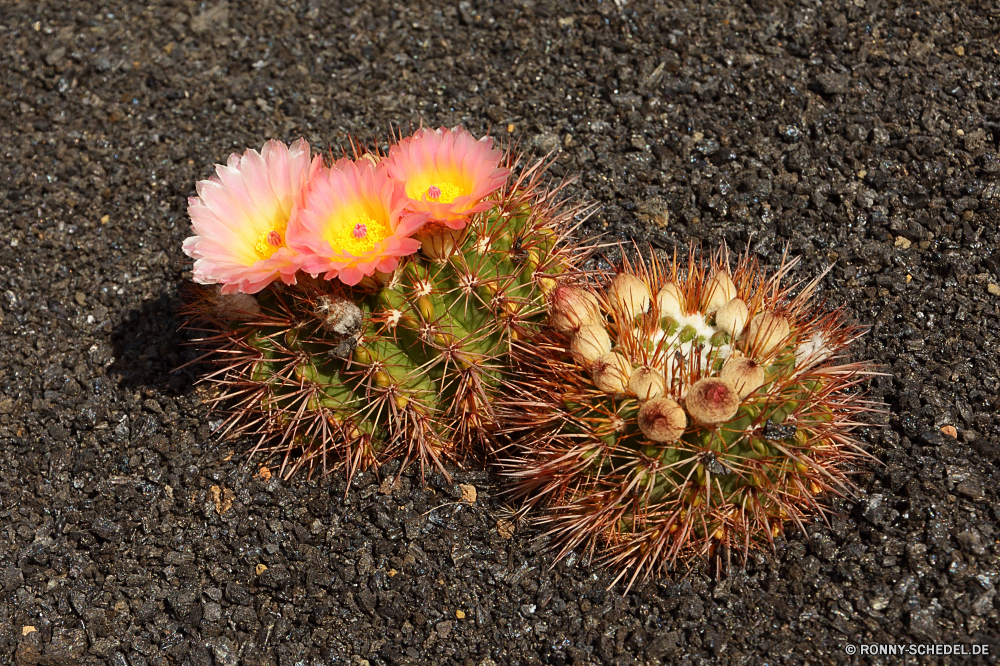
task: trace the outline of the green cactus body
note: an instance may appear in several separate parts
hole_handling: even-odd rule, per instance
[[[412,255],[391,275],[380,274],[353,289],[334,281],[307,278],[292,286],[270,285],[251,302],[242,294],[238,305],[206,289],[187,306],[193,322],[213,333],[203,341],[222,368],[208,378],[223,387],[219,400],[235,406],[228,429],[231,434],[259,433],[258,450],[282,454],[282,474],[346,467],[347,476],[395,457],[443,469],[443,461],[490,449],[495,428],[493,398],[508,367],[512,341],[545,321],[545,295],[582,255],[565,240],[587,210],[567,206],[555,190],[543,190],[539,183],[544,167],[538,163],[498,194],[494,209],[473,216],[462,232],[433,227],[423,238],[424,248],[435,248],[431,256]]]
[[[501,410],[519,454],[503,463],[506,474],[517,479],[516,491],[563,548],[562,555],[580,544],[602,545],[607,559],[634,577],[664,571],[677,561],[717,554],[720,546],[740,552],[772,543],[789,519],[801,525],[806,514],[824,512],[820,494],[853,492],[842,463],[864,455],[848,436],[859,415],[871,407],[849,389],[867,374],[866,365],[833,365],[858,332],[839,313],[825,314],[809,303],[818,283],[809,284],[795,296],[780,281],[791,267],[787,262],[769,279],[746,255],[731,269],[724,252],[703,263],[691,255],[685,275],[678,263],[626,266],[597,297],[601,312],[587,323],[605,328],[613,350],[596,358],[573,338],[593,334],[587,329],[542,332],[519,348],[517,360],[521,372]],[[608,380],[607,369],[616,354],[627,359],[632,375]],[[553,299],[553,318],[563,316],[564,302]],[[561,418],[545,416],[556,410]]]

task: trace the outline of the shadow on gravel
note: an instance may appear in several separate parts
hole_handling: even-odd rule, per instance
[[[164,294],[159,297],[144,302],[139,309],[127,313],[111,335],[115,359],[106,372],[110,375],[120,375],[124,386],[131,388],[154,388],[170,394],[185,394],[189,392],[197,378],[199,368],[195,365],[179,369],[197,356],[196,350],[189,345],[190,336],[180,329],[184,319],[178,314],[182,300],[176,295]]]

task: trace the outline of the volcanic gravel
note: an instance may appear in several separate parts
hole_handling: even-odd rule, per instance
[[[848,644],[988,644],[991,664],[1000,652],[1000,536],[996,479],[1000,456],[998,344],[1000,176],[999,9],[995,3],[858,0],[636,2],[632,0],[406,2],[152,0],[148,3],[3,0],[0,8],[0,451],[0,664],[147,666],[390,664],[901,663],[900,657],[848,657]],[[368,472],[346,493],[343,479],[265,479],[245,442],[220,442],[195,367],[172,373],[194,355],[176,313],[191,265],[179,249],[188,232],[186,197],[232,152],[301,136],[338,156],[352,135],[369,142],[421,125],[462,125],[538,153],[557,152],[554,176],[579,175],[570,194],[602,206],[583,231],[670,250],[694,240],[750,249],[772,266],[786,247],[801,260],[795,277],[809,279],[833,264],[822,284],[823,297],[871,328],[854,353],[882,365],[868,390],[887,407],[859,436],[879,461],[857,477],[865,499],[834,502],[839,518],[789,530],[776,555],[755,557],[721,575],[707,566],[625,591],[581,552],[557,564],[530,527],[507,522],[500,481],[471,464],[448,480],[412,469],[393,486]],[[919,657],[921,663],[974,663],[973,656]],[[462,484],[476,486],[476,501],[462,501]]]

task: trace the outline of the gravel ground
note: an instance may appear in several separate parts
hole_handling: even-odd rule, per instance
[[[60,0],[0,3],[0,221],[0,649],[0,664],[109,666],[361,664],[901,663],[900,657],[848,657],[849,643],[989,644],[990,664],[1000,652],[1000,536],[996,477],[1000,459],[998,344],[1000,176],[1000,86],[996,3],[859,0],[672,2],[518,0],[429,3],[153,0],[149,5]],[[860,435],[882,463],[859,478],[867,499],[838,505],[841,518],[788,535],[776,556],[757,559],[720,580],[702,570],[620,594],[604,570],[573,557],[556,566],[526,526],[501,534],[502,484],[477,469],[456,472],[454,482],[408,474],[392,489],[368,473],[347,494],[340,479],[282,482],[260,478],[242,443],[220,443],[192,372],[170,373],[191,357],[175,313],[189,266],[179,248],[188,231],[184,200],[227,154],[275,137],[339,151],[349,136],[375,137],[420,124],[466,126],[541,152],[559,150],[556,174],[580,174],[572,193],[603,205],[586,231],[670,248],[693,239],[751,249],[773,265],[788,244],[806,278],[835,263],[823,286],[830,304],[844,304],[870,330],[855,352],[884,366],[870,391],[888,404],[888,415]],[[459,482],[479,489],[475,503],[460,502]],[[975,663],[972,657],[938,656],[919,663]]]

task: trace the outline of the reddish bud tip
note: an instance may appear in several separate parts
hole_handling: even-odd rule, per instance
[[[726,422],[735,416],[739,408],[741,400],[735,389],[721,379],[715,378],[703,378],[695,383],[689,390],[685,398],[685,406],[694,421],[701,424],[710,425]]]
[[[603,324],[598,300],[593,294],[583,288],[561,285],[553,290],[549,304],[551,326],[561,333],[574,333],[584,325],[598,325]]]

